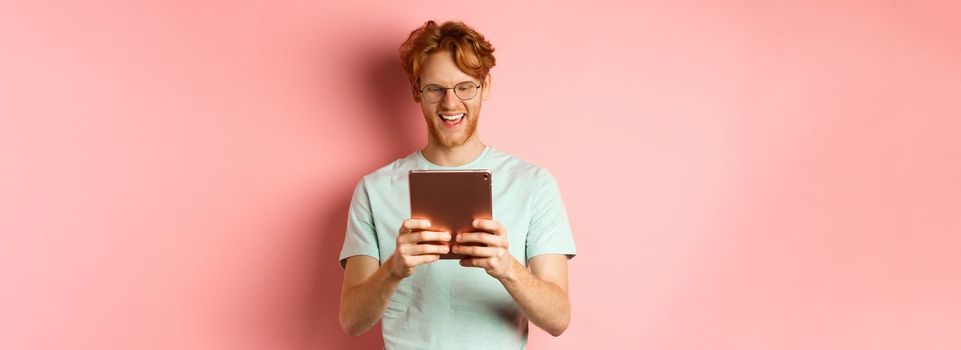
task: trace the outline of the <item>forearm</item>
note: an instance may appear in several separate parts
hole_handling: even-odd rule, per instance
[[[374,326],[382,316],[390,299],[399,285],[400,279],[391,274],[387,264],[383,264],[364,281],[354,286],[346,287],[342,290],[339,320],[342,327],[348,334],[356,336],[361,334]]]
[[[567,292],[558,285],[539,279],[529,270],[519,262],[513,260],[510,274],[500,280],[501,282],[529,320],[540,328],[555,336],[562,334],[569,324],[570,316],[570,306]]]

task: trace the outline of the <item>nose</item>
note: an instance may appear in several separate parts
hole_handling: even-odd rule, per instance
[[[448,89],[450,90],[446,90],[444,95],[440,102],[442,106],[448,109],[458,108],[457,107],[461,100],[456,96],[453,89]]]

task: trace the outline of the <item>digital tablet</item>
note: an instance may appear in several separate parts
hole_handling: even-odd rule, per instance
[[[430,231],[451,231],[451,243],[455,242],[457,233],[478,231],[472,225],[474,219],[492,219],[491,171],[483,169],[473,170],[411,170],[409,176],[411,219],[426,219],[431,221]],[[462,259],[465,255],[449,253],[441,255],[441,259]],[[445,244],[441,242],[431,242],[435,244]],[[478,243],[464,245],[484,245]]]

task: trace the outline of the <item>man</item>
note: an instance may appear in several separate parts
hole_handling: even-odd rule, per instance
[[[576,254],[573,239],[555,178],[545,170],[483,144],[476,132],[482,101],[491,95],[490,69],[494,66],[493,47],[480,33],[458,21],[438,25],[431,20],[412,32],[400,49],[403,66],[410,79],[414,100],[420,103],[429,133],[426,147],[369,174],[357,184],[350,206],[347,232],[340,260],[345,269],[340,308],[340,324],[347,333],[358,336],[381,320],[386,349],[525,349],[528,320],[556,337],[563,333],[570,320],[566,261]],[[451,247],[426,242],[450,241],[451,232],[432,231],[428,220],[410,220],[408,173],[414,169],[489,169],[492,174],[493,220],[474,220],[475,233],[461,233]],[[439,256],[451,250],[469,258],[439,261]],[[485,246],[463,246],[474,241]]]

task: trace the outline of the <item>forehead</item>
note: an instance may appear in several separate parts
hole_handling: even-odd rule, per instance
[[[453,85],[465,81],[475,81],[475,79],[458,68],[450,51],[442,50],[431,54],[427,57],[421,70],[420,78],[423,85],[431,84],[448,85]]]

